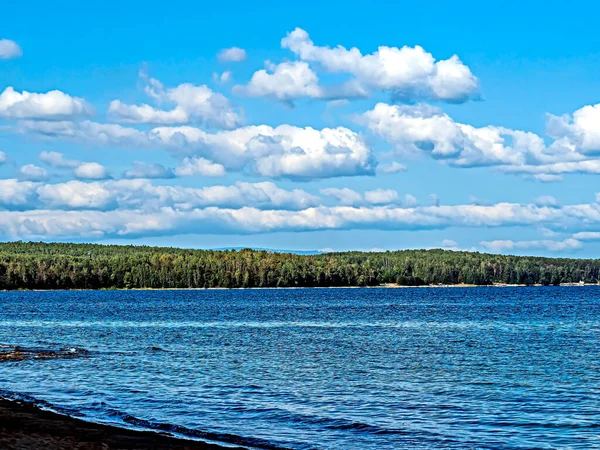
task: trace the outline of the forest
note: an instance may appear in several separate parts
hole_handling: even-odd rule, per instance
[[[494,284],[557,285],[564,283],[598,283],[600,271],[600,260],[510,256],[443,250],[406,250],[382,252],[349,252],[303,255],[247,249],[218,251],[139,246],[27,242],[0,243],[0,290],[27,289],[120,289],[143,288],[217,288],[375,286],[386,284],[413,286],[448,284],[490,285]]]

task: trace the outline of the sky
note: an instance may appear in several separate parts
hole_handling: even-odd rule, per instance
[[[100,3],[65,0],[59,3],[34,1],[3,4],[0,19],[0,239],[163,245],[196,248],[250,247],[289,250],[392,250],[410,248],[439,248],[525,255],[596,257],[600,248],[600,119],[600,39],[595,21],[599,7],[593,2],[456,2],[306,1],[299,5],[280,2],[105,1]]]

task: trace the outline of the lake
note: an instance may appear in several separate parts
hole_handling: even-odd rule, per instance
[[[54,409],[94,421],[131,427],[170,430],[181,435],[258,448],[320,449],[477,448],[600,448],[600,287],[360,289],[0,292],[0,345],[31,348],[88,350],[81,358],[19,361],[0,364],[0,394],[36,400]]]

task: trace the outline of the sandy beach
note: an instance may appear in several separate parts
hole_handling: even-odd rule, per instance
[[[144,432],[91,423],[56,413],[42,410],[32,404],[25,402],[0,399],[0,448],[8,450],[28,450],[35,449],[58,450],[76,449],[81,450],[121,450],[142,449],[165,450],[169,449],[190,450],[217,450],[225,448],[217,445],[195,441],[180,439],[152,432]]]

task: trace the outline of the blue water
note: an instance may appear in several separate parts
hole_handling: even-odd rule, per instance
[[[0,388],[5,394],[16,393],[50,404],[56,409],[101,422],[172,431],[196,437],[263,448],[320,449],[479,448],[600,448],[600,287],[531,288],[329,289],[205,291],[0,292],[0,344],[52,349],[85,348],[90,354],[76,359],[32,360],[0,364]]]

